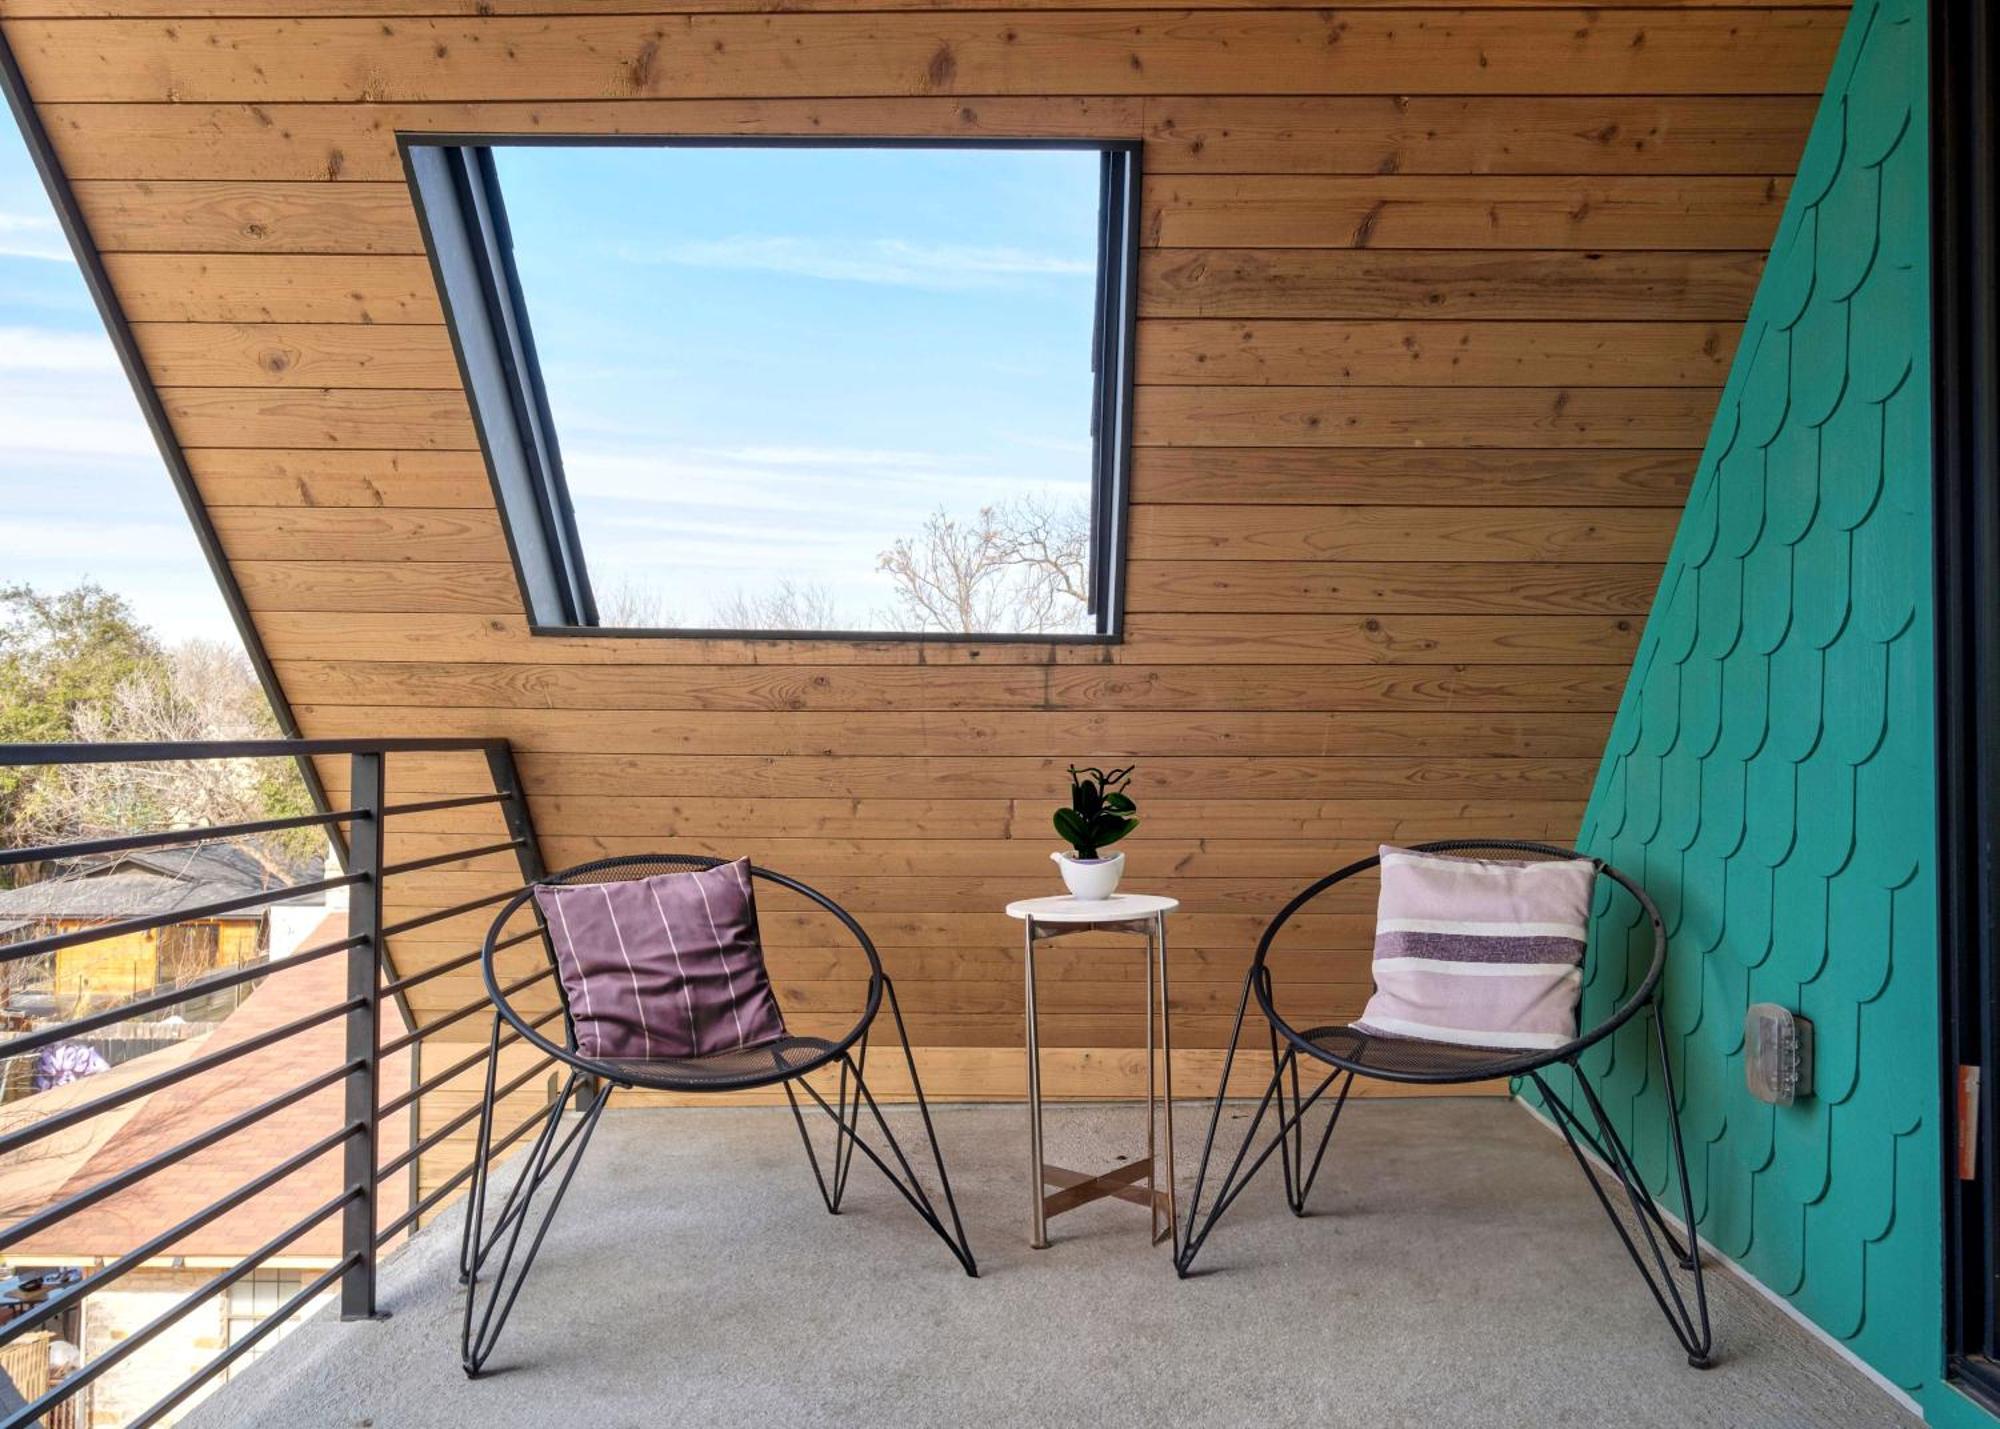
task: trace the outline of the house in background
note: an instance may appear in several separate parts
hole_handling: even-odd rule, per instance
[[[25,939],[197,909],[273,891],[275,901],[67,947],[8,969],[0,982],[0,1018],[16,1030],[30,1030],[48,1019],[74,1017],[266,957],[281,958],[298,947],[307,930],[325,915],[325,895],[286,896],[276,891],[314,876],[298,869],[276,869],[241,847],[221,843],[124,853],[114,857],[68,861],[37,882],[0,891],[0,946]],[[187,1035],[188,1025],[226,1017],[243,999],[239,989],[174,1008],[172,1017],[126,1023],[90,1040],[90,1051],[112,1065]],[[5,1068],[5,1100],[32,1091],[33,1059],[16,1059]]]
[[[0,1163],[0,1230],[6,1230],[260,1104],[274,1087],[295,1085],[344,1061],[344,1026],[336,1019],[231,1063],[130,1101]],[[341,1117],[343,1090],[336,1082],[107,1200],[23,1237],[6,1250],[0,1280],[47,1271],[93,1271],[200,1212],[224,1193],[322,1140]],[[86,1362],[100,1356],[207,1280],[261,1247],[339,1191],[342,1181],[341,1150],[336,1145],[251,1201],[190,1232],[104,1292],[90,1297],[45,1348],[73,1343]],[[76,1427],[125,1424],[249,1331],[308,1281],[340,1259],[340,1222],[321,1221],[90,1387]],[[296,1021],[342,998],[345,974],[342,960],[334,956],[278,967],[220,1024],[102,1073],[0,1109],[0,1135]],[[346,936],[345,914],[323,914],[304,946],[322,947]],[[408,1118],[387,1118],[382,1126],[384,1152],[392,1157],[410,1144]],[[411,1203],[407,1177],[384,1181],[381,1206],[393,1217]],[[406,1051],[383,1059],[384,1086],[407,1085],[412,1059]],[[392,1006],[385,1010],[384,1039],[401,1035],[406,1027]],[[273,1336],[231,1368],[239,1375],[277,1340]]]

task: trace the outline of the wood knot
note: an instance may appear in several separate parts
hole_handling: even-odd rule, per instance
[[[925,74],[925,84],[932,90],[948,89],[955,79],[957,68],[955,55],[950,44],[946,42],[940,44],[927,63]]]
[[[630,88],[636,92],[643,92],[651,88],[655,78],[659,49],[659,39],[651,39],[641,46],[634,58],[627,64],[627,77]]]

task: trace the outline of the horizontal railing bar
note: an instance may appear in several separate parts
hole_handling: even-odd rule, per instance
[[[482,752],[506,747],[506,740],[457,737],[416,737],[396,739],[335,740],[317,739],[279,739],[226,741],[51,743],[0,746],[0,768],[121,763],[149,763],[238,758],[260,758],[438,752]]]
[[[357,935],[341,941],[301,951],[274,963],[267,960],[244,966],[74,1020],[37,1031],[0,1043],[0,1057],[25,1054],[77,1035],[104,1027],[283,971],[346,950],[366,941],[365,935]]]
[[[384,880],[395,876],[472,858],[515,850],[523,846],[525,839],[514,838],[502,842],[435,855],[385,866],[380,872]]]
[[[483,950],[474,949],[469,952],[455,957],[418,973],[383,984],[381,991],[385,996],[403,992],[479,961]],[[524,938],[535,935],[531,932],[520,936]],[[496,945],[496,950],[507,944]]]
[[[384,938],[396,936],[441,921],[475,911],[516,896],[521,890],[516,888],[489,895],[450,907],[388,925],[380,930]]]
[[[92,1101],[36,1121],[0,1137],[0,1157],[134,1099],[152,1093],[282,1041],[366,1005],[365,999],[351,999],[243,1040],[221,1050],[191,1060],[158,1075],[146,1078]]]
[[[390,1161],[379,1166],[378,1176],[385,1179],[406,1167],[415,1159],[479,1116],[483,1109],[483,1103],[477,1101],[448,1122]],[[504,1085],[495,1088],[493,1101],[496,1106],[557,1061],[554,1057],[544,1054],[536,1063]]]
[[[177,1224],[152,1236],[133,1250],[106,1264],[85,1280],[57,1292],[0,1328],[0,1348],[77,1301],[111,1284],[147,1260],[155,1258],[172,1245],[273,1186],[313,1160],[340,1146],[349,1138],[366,1130],[358,1121],[340,1128]]]
[[[367,879],[367,874],[356,873],[235,897],[189,908],[82,929],[71,933],[50,935],[0,949],[0,963],[12,962],[95,941],[149,931],[320,892],[349,887]]]
[[[481,1047],[473,1053],[461,1059],[450,1067],[429,1076],[407,1091],[380,1105],[377,1117],[386,1118],[407,1107],[412,1102],[475,1066],[488,1056],[488,1048]],[[496,1050],[502,1050],[523,1039],[519,1030],[508,1028],[501,1037]],[[562,1008],[557,1007],[528,1022],[530,1028],[535,1030],[562,1014]]]
[[[80,1367],[59,1384],[5,1422],[0,1429],[12,1429],[32,1422],[48,1409],[72,1397],[212,1297],[228,1289],[305,1232],[362,1193],[360,1187],[350,1187],[170,1307],[138,1331],[119,1341],[114,1347]],[[359,1256],[346,1257],[342,1266]]]
[[[434,1207],[462,1184],[472,1173],[474,1162],[466,1165],[377,1235],[377,1245],[382,1244]],[[533,1114],[506,1136],[489,1148],[489,1160],[502,1153],[563,1106],[560,1098]]]
[[[421,1026],[402,1036],[379,1047],[379,1055],[386,1057],[492,1006],[490,999],[482,997],[464,1005],[441,1019]],[[507,997],[554,974],[555,969],[550,966],[500,988],[502,998]]]
[[[495,793],[468,796],[448,797],[417,802],[389,805],[381,810],[381,815],[385,820],[394,817],[500,803],[506,801],[506,795]]]
[[[194,1154],[200,1152],[342,1080],[365,1064],[356,1061],[333,1069],[143,1161],[6,1229],[0,1236],[0,1251],[24,1240]]]
[[[386,995],[402,992],[479,961],[484,949],[474,949],[469,952],[415,974],[384,984],[381,990]],[[497,952],[541,936],[540,928],[534,928],[495,943],[492,948]]]
[[[357,1251],[325,1270],[284,1302],[221,1353],[132,1423],[129,1429],[150,1429],[211,1378],[245,1354],[266,1336],[273,1333],[314,1298],[323,1292],[364,1257]]]
[[[179,829],[0,851],[0,866],[59,860],[140,849],[209,842],[250,835],[347,822],[368,816],[351,809],[187,829]]]

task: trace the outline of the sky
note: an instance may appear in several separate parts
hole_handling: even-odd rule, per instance
[[[963,519],[1015,497],[1080,503],[1088,493],[1091,318],[1095,280],[1098,159],[1094,152],[784,148],[521,148],[498,151],[516,254],[590,570],[601,600],[626,585],[654,594],[667,624],[706,625],[732,593],[766,593],[787,579],[825,592],[845,629],[894,628],[892,589],[876,558],[939,509]],[[89,578],[123,595],[164,638],[235,639],[225,609],[17,131],[0,130],[0,580],[60,589]]]
[[[658,592],[674,624],[711,624],[719,597],[768,590],[786,578],[823,588],[848,629],[894,628],[892,589],[876,558],[940,508],[960,519],[1019,496],[1082,503],[1089,493],[1092,320],[1100,160],[1094,152],[918,149],[578,147],[516,146],[495,151],[516,257],[593,585],[602,597],[627,581]]]
[[[20,136],[12,123],[0,119],[0,585],[25,581],[55,591],[89,578],[128,598],[140,620],[171,641],[200,637],[236,643],[226,610]]]

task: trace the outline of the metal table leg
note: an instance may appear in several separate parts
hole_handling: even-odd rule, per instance
[[[1157,1076],[1155,1046],[1154,957],[1158,919],[1152,919],[1146,924],[1144,958],[1144,1004],[1147,1089],[1146,1100],[1146,1133],[1147,1185],[1152,1244],[1158,1244],[1160,1240],[1158,1166],[1156,1135],[1157,1118],[1156,1101]]]
[[[1046,1229],[1042,1108],[1039,1069],[1039,1045],[1036,998],[1035,947],[1036,933],[1033,917],[1025,919],[1025,1030],[1031,1173],[1031,1248],[1048,1248]]]
[[[1112,1197],[1148,1207],[1153,1244],[1179,1239],[1174,1174],[1170,1010],[1164,914],[1090,924],[1038,925],[1032,916],[1024,918],[1024,1026],[1026,1049],[1032,1207],[1030,1245],[1037,1249],[1048,1248],[1048,1220],[1099,1199]],[[1093,931],[1135,935],[1144,938],[1144,1007],[1147,1087],[1146,1156],[1095,1175],[1047,1164],[1045,1156],[1035,958],[1036,939]],[[1159,1131],[1162,1099],[1165,1103],[1164,1186],[1161,1179]]]
[[[1171,1022],[1166,927],[1166,915],[1162,913],[1155,916],[1156,948],[1159,975],[1163,1089],[1165,1106],[1165,1164],[1167,1223],[1167,1236],[1173,1240],[1176,1257],[1179,1249],[1174,1150],[1174,1102],[1172,1080]],[[1161,1236],[1156,1228],[1154,1239],[1156,1244]],[[1149,1049],[1149,1095],[1151,1074]],[[1149,1006],[1149,1031],[1151,1011]]]

